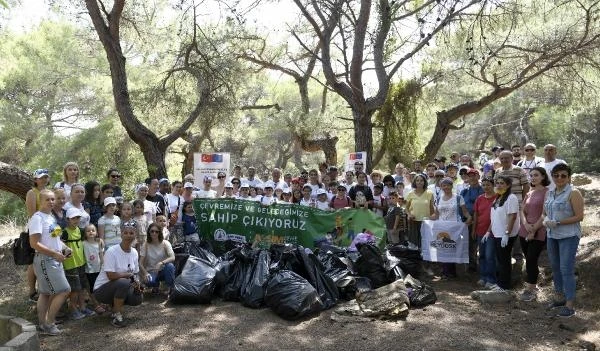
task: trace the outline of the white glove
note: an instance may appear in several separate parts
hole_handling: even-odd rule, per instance
[[[546,217],[543,222],[544,223],[542,224],[548,228],[552,229],[557,227],[557,222],[554,220],[548,219],[548,217]]]
[[[507,235],[503,235],[501,239],[501,247],[503,247],[503,248],[507,246],[509,240],[509,236]]]
[[[492,233],[488,232],[482,237],[481,242],[481,243],[485,243],[491,235],[491,234]]]

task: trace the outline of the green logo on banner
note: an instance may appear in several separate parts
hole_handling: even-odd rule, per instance
[[[376,236],[381,244],[386,232],[383,218],[366,209],[343,209],[329,212],[305,206],[285,204],[275,204],[268,206],[263,206],[259,202],[234,199],[195,199],[193,204],[199,235],[212,243],[215,248],[222,248],[224,241],[231,240],[241,242],[252,242],[256,246],[266,248],[275,243],[301,245],[312,249],[317,243],[326,241],[338,246],[349,246],[352,241],[357,234],[367,230]]]

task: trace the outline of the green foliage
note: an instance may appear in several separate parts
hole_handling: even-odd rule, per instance
[[[381,129],[381,148],[384,149],[387,156],[387,168],[391,170],[394,169],[396,163],[401,162],[410,165],[417,155],[417,129],[418,123],[417,108],[417,104],[421,96],[421,84],[415,80],[411,80],[393,84],[390,88],[388,95],[384,104],[375,117],[375,121]]]

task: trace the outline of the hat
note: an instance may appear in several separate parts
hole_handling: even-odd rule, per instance
[[[225,188],[233,188],[233,184],[230,182],[228,182],[225,184]]]
[[[203,182],[212,182],[213,178],[213,177],[209,175],[205,175],[207,176],[204,176],[203,180],[205,181]]]
[[[321,188],[317,190],[316,193],[318,195],[327,194],[327,191],[324,189]]]
[[[250,187],[248,183],[246,182],[242,182],[244,183],[241,183],[240,189],[244,188],[248,188]]]
[[[193,183],[189,182],[187,182],[184,184],[184,188],[194,188],[194,187]]]
[[[467,175],[475,175],[479,176],[479,174],[478,170],[471,168],[467,171]]]
[[[308,188],[312,190],[312,188],[309,184],[305,184],[302,188],[303,189]]]
[[[505,150],[504,149],[502,146],[497,145],[495,146],[490,150],[493,152]]]
[[[170,183],[168,179],[166,178],[162,178],[159,180],[159,184],[167,183],[168,184]]]
[[[81,210],[77,209],[79,208],[71,207],[66,212],[66,217],[70,219],[70,218],[81,217],[82,215]]]
[[[453,168],[459,169],[457,168],[459,168],[457,164],[453,163],[449,163],[446,167],[446,169]]]
[[[376,188],[383,189],[383,184],[381,183],[377,183],[372,187]]]
[[[104,200],[104,207],[105,207],[111,204],[115,204],[116,206],[116,199],[113,197],[106,197]]]
[[[263,187],[266,189],[266,188],[270,188],[273,189],[274,187],[274,186],[273,182],[269,181],[268,181],[264,183]]]
[[[337,184],[337,189],[340,190],[340,189],[347,190],[347,189],[343,184],[339,184],[338,186]]]
[[[447,178],[443,178],[440,182],[440,184],[444,184],[453,185],[453,181],[452,178],[446,177]]]
[[[439,169],[434,171],[434,176],[440,176],[438,175],[445,176],[445,174],[444,170]]]
[[[135,192],[137,193],[140,189],[144,188],[148,189],[148,185],[144,183],[140,183],[135,186]]]
[[[49,174],[47,169],[36,169],[33,173],[33,175],[34,179],[38,179],[44,177],[44,176],[48,176],[49,178]]]
[[[357,161],[353,164],[356,165],[363,165],[363,162],[361,161]]]
[[[292,192],[290,188],[288,187],[289,188],[284,188],[283,190],[283,194],[291,194]]]

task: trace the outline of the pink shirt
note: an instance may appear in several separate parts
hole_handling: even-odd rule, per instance
[[[526,215],[526,219],[527,223],[532,224],[538,221],[542,215],[545,196],[548,189],[544,187],[542,190],[537,190],[528,192],[525,196],[524,203],[524,210]],[[534,239],[536,240],[545,241],[546,237],[546,230],[544,225],[535,232]],[[522,224],[519,232],[519,236],[523,237],[527,237],[527,232]]]

